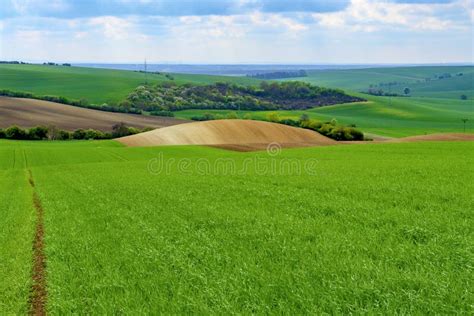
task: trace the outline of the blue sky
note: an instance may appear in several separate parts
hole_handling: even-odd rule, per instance
[[[338,0],[334,1],[322,0],[0,0],[0,60],[52,61],[65,62],[141,62],[145,58],[151,62],[204,63],[431,63],[473,62],[473,44],[474,0]]]

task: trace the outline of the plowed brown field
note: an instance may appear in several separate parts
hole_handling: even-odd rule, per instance
[[[86,129],[90,128],[103,131],[110,131],[115,124],[122,122],[129,126],[139,128],[149,127],[154,128],[159,128],[184,123],[188,121],[169,118],[119,113],[115,113],[95,110],[77,107],[51,102],[31,99],[0,97],[0,128],[4,128],[15,125],[25,128],[28,128],[40,125],[46,126],[53,125],[65,130]]]

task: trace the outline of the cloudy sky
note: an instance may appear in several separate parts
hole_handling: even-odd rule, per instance
[[[313,64],[336,63],[439,63],[473,62],[473,42],[474,0],[246,0],[0,0],[0,60],[52,61],[61,62],[142,62],[144,58],[151,62],[204,63],[308,63]]]

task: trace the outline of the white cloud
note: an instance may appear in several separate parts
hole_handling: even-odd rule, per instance
[[[86,32],[75,32],[74,35],[75,38],[78,39],[82,39],[86,37],[88,33]]]
[[[102,31],[106,38],[117,40],[129,38],[133,30],[134,26],[131,19],[121,18],[113,16],[102,16],[100,17],[95,17],[88,20],[87,24],[94,27],[99,27]]]
[[[307,25],[300,23],[293,19],[283,16],[279,14],[264,14],[259,12],[255,12],[252,14],[250,14],[250,20],[254,26],[262,26],[274,28],[279,28],[285,31],[303,31],[308,29]]]
[[[20,30],[15,33],[16,37],[22,41],[27,42],[41,42],[43,38],[47,36],[49,32],[37,30]]]
[[[285,35],[290,33],[293,35],[299,32],[307,30],[308,26],[299,22],[295,19],[278,14],[272,14],[256,12],[246,15],[219,15],[197,16],[180,16],[178,24],[174,23],[170,28],[174,35],[180,38],[185,37],[208,36],[212,37],[233,38],[240,38],[252,34],[257,34],[263,32]]]
[[[461,10],[464,4],[460,2],[456,3],[433,4],[407,3],[397,3],[385,1],[365,0],[352,0],[350,4],[342,11],[326,13],[314,13],[312,15],[319,25],[329,28],[344,28],[355,31],[375,31],[387,27],[403,28],[414,30],[443,30],[452,27],[456,27],[459,23],[448,18],[443,18],[443,15],[451,10]]]

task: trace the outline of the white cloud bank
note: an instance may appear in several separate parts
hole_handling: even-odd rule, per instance
[[[450,3],[432,3],[428,4],[412,3],[397,3],[386,1],[362,0],[352,0],[348,7],[342,11],[329,13],[314,13],[313,16],[320,26],[331,28],[343,28],[353,31],[364,31],[371,32],[389,28],[394,28],[410,30],[426,30],[430,31],[445,30],[450,28],[469,27],[464,21],[460,21],[449,16],[449,12],[462,12],[469,4],[465,1],[461,1]]]
[[[346,8],[340,11],[323,13],[268,13],[253,11],[247,14],[225,15],[190,15],[178,17],[158,16],[101,16],[69,19],[63,18],[19,17],[0,20],[0,59],[116,62],[139,61],[145,57],[153,61],[225,63],[254,62],[289,62],[312,63],[337,62],[426,62],[469,61],[472,57],[472,48],[469,44],[472,40],[473,7],[472,1],[460,0],[450,3],[427,4],[397,3],[386,0],[352,0]],[[388,55],[397,47],[404,47],[407,55]],[[62,1],[52,0],[60,10]],[[19,5],[18,10],[28,10]],[[427,43],[436,41],[436,45]],[[442,46],[443,50],[435,49]]]

